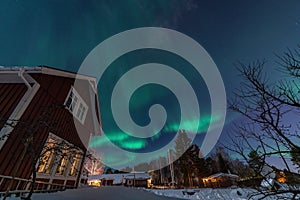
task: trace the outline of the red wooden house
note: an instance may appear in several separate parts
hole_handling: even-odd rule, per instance
[[[0,193],[7,190],[14,191],[25,191],[30,187],[33,167],[37,168],[35,190],[52,190],[77,187],[80,181],[85,155],[87,151],[89,143],[91,137],[101,133],[101,123],[98,99],[96,78],[82,75],[77,75],[73,73],[42,66],[42,67],[5,67],[0,68],[0,137],[2,140],[0,142]],[[63,143],[65,148],[58,154],[55,149],[48,148],[49,146],[58,144],[58,142]],[[77,150],[68,152],[69,148],[66,147],[71,147]],[[35,157],[40,160],[36,163],[32,162]],[[63,151],[67,157],[60,155]],[[46,148],[51,149],[45,153]]]

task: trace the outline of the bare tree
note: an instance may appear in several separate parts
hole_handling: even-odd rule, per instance
[[[53,165],[54,166],[61,163],[62,159],[63,160],[67,163],[71,163],[75,157],[80,158],[78,157],[82,158],[84,157],[84,153],[78,147],[63,140],[54,141],[47,141],[44,146],[42,153],[37,155],[38,152],[37,152],[30,150],[28,152],[32,157],[32,179],[29,192],[27,196],[22,199],[30,200],[35,188],[35,185],[38,171],[40,166],[45,164],[45,161],[48,161],[49,157],[49,154],[52,154],[54,158]],[[59,170],[59,165],[56,170]],[[78,175],[78,169],[76,169],[77,173]],[[61,166],[64,168],[67,166]]]
[[[243,118],[241,122],[237,123],[231,135],[231,141],[229,145],[225,145],[227,149],[239,154],[245,160],[251,165],[251,160],[253,166],[253,158],[262,163],[263,166],[268,166],[267,158],[271,156],[276,156],[281,158],[288,172],[292,172],[289,160],[293,158],[298,163],[300,148],[300,136],[298,132],[300,119],[299,117],[300,105],[300,55],[299,50],[292,51],[288,50],[281,56],[276,56],[279,58],[278,67],[276,71],[271,72],[271,68],[266,71],[266,61],[259,61],[246,65],[240,62],[238,68],[242,80],[240,87],[234,93],[235,98],[230,103],[230,109],[241,114]],[[284,190],[276,190],[272,195],[276,194],[291,193],[294,199],[299,194],[299,190],[293,187],[289,187]],[[254,168],[256,175],[261,174],[263,178],[267,179],[263,172],[264,167]],[[270,73],[280,73],[282,78],[276,80],[271,78]],[[264,197],[272,194],[266,194],[264,192]]]

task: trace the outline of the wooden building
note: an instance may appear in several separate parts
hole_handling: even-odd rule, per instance
[[[0,137],[2,140],[0,142],[0,193],[6,191],[28,191],[32,183],[33,171],[36,171],[36,183],[34,187],[35,190],[53,190],[77,187],[80,181],[81,174],[85,157],[91,137],[97,135],[101,134],[101,123],[98,99],[96,79],[85,75],[79,75],[69,72],[42,66],[40,67],[4,67],[0,68]],[[63,144],[63,149],[57,149],[58,144]]]
[[[147,188],[151,187],[151,176],[147,173],[137,172],[133,172],[124,177],[124,185],[128,187],[143,187]]]
[[[130,173],[111,174],[91,175],[90,175],[88,181],[89,185],[100,186],[119,186],[121,185],[129,187],[143,187],[147,188],[151,186],[151,177],[148,173],[138,172],[134,172]]]
[[[202,179],[203,183],[205,187],[214,188],[231,187],[229,186],[237,185],[238,179],[239,181],[239,176],[238,176],[234,174],[222,173],[218,173]]]

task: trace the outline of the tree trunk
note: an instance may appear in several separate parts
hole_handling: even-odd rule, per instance
[[[34,188],[36,180],[36,172],[35,163],[33,163],[32,170],[32,183],[30,187],[30,190],[27,197],[24,198],[24,200],[30,200],[32,195],[34,191]]]

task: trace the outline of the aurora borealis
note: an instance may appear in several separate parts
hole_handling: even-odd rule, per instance
[[[147,141],[142,139],[136,138],[130,138],[130,136],[121,132],[114,132],[110,134],[109,133],[108,138],[109,140],[117,144],[121,147],[127,149],[136,150],[134,149],[139,149],[143,148],[147,146]],[[205,133],[207,130],[208,126],[210,123],[210,121],[214,121],[217,122],[218,118],[218,117],[213,118],[212,120],[210,116],[207,116],[200,120],[199,133]],[[107,142],[105,138],[100,136],[92,140],[90,145],[91,147],[95,147],[103,145]],[[194,119],[192,120],[183,122],[183,129],[188,132],[190,132],[191,128],[196,124],[195,120],[199,120],[198,119]],[[179,125],[180,124],[171,124],[171,125],[167,127],[162,131],[165,132],[173,132],[171,133],[177,132]],[[154,140],[160,137],[159,136],[159,135],[153,137],[152,139]],[[196,134],[198,133],[193,133]]]
[[[230,100],[233,90],[239,86],[240,79],[234,65],[239,61],[247,63],[259,59],[274,60],[274,53],[282,53],[287,47],[293,48],[300,43],[300,1],[288,4],[284,2],[266,0],[254,3],[249,1],[205,1],[189,0],[185,1],[175,0],[171,1],[157,0],[98,1],[94,0],[89,1],[79,0],[70,1],[52,0],[41,1],[29,0],[2,0],[0,4],[0,65],[7,66],[35,66],[44,65],[70,71],[76,72],[87,55],[98,44],[113,35],[126,30],[141,27],[163,27],[176,30],[185,34],[194,39],[206,49],[218,67],[224,82],[227,96]],[[146,126],[150,121],[148,113],[150,107],[155,104],[160,104],[165,108],[167,115],[167,120],[163,129],[150,138],[144,139],[131,136],[119,130],[109,110],[111,94],[114,86],[123,74],[134,67],[146,63],[160,63],[171,66],[186,77],[194,90],[200,103],[200,119],[195,117],[195,113],[190,109],[189,118],[182,123],[183,128],[188,132],[194,128],[195,124],[199,124],[197,133],[193,132],[195,136],[194,143],[201,144],[211,121],[217,127],[220,116],[211,116],[211,104],[207,87],[203,80],[186,60],[168,52],[150,49],[145,49],[127,53],[112,63],[102,80],[103,84],[98,86],[103,130],[106,137],[99,136],[91,141],[91,147],[96,148],[100,146],[105,148],[109,141],[130,152],[147,152],[157,150],[168,143],[175,135],[179,127],[180,115],[179,102],[168,88],[153,84],[148,84],[136,90],[130,100],[129,108],[132,120],[140,126]],[[124,167],[134,160],[134,156],[115,155],[108,158],[112,162],[117,162]],[[225,128],[219,141],[226,141],[231,122],[240,117],[228,112]],[[125,92],[131,83],[127,82],[123,86]]]

